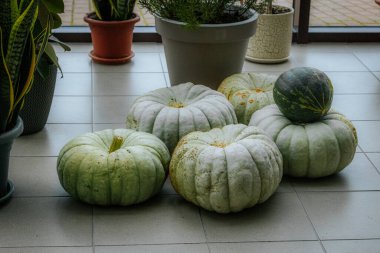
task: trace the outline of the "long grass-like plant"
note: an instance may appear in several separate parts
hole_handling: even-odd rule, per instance
[[[250,14],[249,9],[251,9],[254,4],[256,4],[257,0],[249,0],[238,2],[234,0],[139,0],[139,3],[142,7],[147,9],[152,15],[164,18],[178,21],[186,23],[189,27],[196,27],[200,24],[217,24],[238,22],[249,18]]]
[[[38,10],[39,0],[2,0],[1,4],[0,19],[0,52],[1,56],[0,71],[0,133],[3,133],[11,129],[15,126],[19,113],[23,105],[25,96],[31,88],[34,74],[38,62],[41,57],[48,39],[48,35],[49,27],[45,27],[39,35],[35,37],[33,33],[33,28],[38,15]],[[35,45],[39,45],[37,49]]]
[[[105,21],[118,21],[131,19],[133,16],[133,11],[136,1],[137,0],[92,0],[93,6],[94,7],[97,18],[97,19]]]

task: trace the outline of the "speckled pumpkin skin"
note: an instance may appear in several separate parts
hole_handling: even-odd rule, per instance
[[[202,208],[220,213],[237,212],[263,202],[273,194],[279,185],[282,177],[282,156],[274,142],[258,128],[239,124],[237,125],[229,125],[222,128],[215,128],[208,132],[192,132],[181,139],[174,152],[170,164],[170,176],[172,184],[175,190],[187,200]]]
[[[222,127],[229,124],[237,123],[236,115],[232,106],[224,96],[224,95],[203,85],[195,85],[191,83],[185,83],[168,88],[157,89],[137,98],[128,114],[126,123],[127,127],[133,129],[154,134],[162,140],[167,146],[170,152],[172,152],[180,139],[180,138],[193,131],[207,131],[216,127]]]
[[[152,134],[126,129],[119,129],[113,130],[109,129],[97,132],[84,134],[69,141],[60,151],[57,163],[57,170],[60,182],[64,189],[72,196],[80,200],[90,204],[103,205],[117,205],[126,206],[142,202],[146,200],[159,192],[166,178],[170,159],[170,155],[164,143]],[[114,136],[121,136],[124,140],[122,146],[114,152],[108,153]]]
[[[276,105],[270,105],[254,113],[249,124],[261,128],[275,141],[283,156],[284,162],[284,175],[289,175],[295,177],[300,177],[317,178],[326,176],[337,173],[345,168],[352,160],[355,154],[358,141],[355,128],[351,122],[341,114],[333,110],[331,110],[317,122],[301,124],[294,123],[284,116],[280,111]]]
[[[270,104],[274,104],[273,91],[274,84],[277,78],[275,75],[271,75],[259,73],[238,73],[240,74],[235,74],[225,79],[218,88],[218,91],[224,94],[233,106],[239,123],[248,124],[251,117],[254,112]]]

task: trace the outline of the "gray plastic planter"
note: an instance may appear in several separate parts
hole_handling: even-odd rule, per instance
[[[13,128],[6,132],[0,134],[0,205],[8,200],[11,196],[14,190],[14,187],[12,182],[8,180],[8,176],[9,164],[10,153],[14,139],[18,137],[22,133],[23,129],[23,123],[20,117],[18,117],[16,124]]]
[[[20,116],[23,120],[24,128],[23,135],[27,135],[41,131],[44,127],[47,121],[51,107],[54,94],[55,87],[57,74],[57,66],[52,64],[48,66],[49,70],[47,76],[43,77],[36,73],[35,75],[34,82],[32,88],[25,98],[24,106],[20,112]]]
[[[255,32],[258,15],[255,12],[249,19],[239,22],[223,24],[204,24],[194,30],[187,29],[184,23],[172,20],[155,17],[156,27],[157,31],[162,37],[171,85],[175,85],[186,82],[192,82],[196,84],[203,84],[213,89],[217,89],[222,80],[230,75],[241,72],[249,39]]]

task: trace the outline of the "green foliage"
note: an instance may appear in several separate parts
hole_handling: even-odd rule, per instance
[[[65,51],[70,51],[70,47],[60,41],[52,35],[52,29],[58,28],[62,25],[62,21],[59,14],[64,12],[64,4],[63,0],[40,0],[38,10],[38,18],[35,24],[33,31],[34,36],[38,38],[42,34],[48,31],[49,37],[48,42],[54,42],[61,46]],[[51,43],[47,43],[44,49],[42,57],[44,58],[44,61],[39,61],[37,68],[38,74],[44,78],[48,73],[49,67],[48,69],[49,64],[54,64],[62,71],[58,62],[58,58],[53,47]],[[37,50],[39,50],[40,43],[36,43]]]
[[[253,4],[251,8],[257,11],[258,13],[263,14],[276,14],[285,13],[290,11],[290,9],[286,7],[277,5],[273,5],[273,3],[276,1],[274,0],[259,0],[254,4]]]
[[[248,10],[258,1],[254,0],[250,0],[244,1],[239,5],[233,0],[139,0],[139,4],[144,8],[145,8],[152,14],[156,16],[186,23],[190,27],[195,27],[201,24],[216,24],[238,22],[246,19],[250,17]]]
[[[48,27],[39,36],[35,37],[32,30],[37,19],[39,0],[2,0],[2,7],[0,13],[0,53],[1,57],[0,68],[0,133],[6,132],[15,126],[19,112],[23,105],[25,96],[32,86],[33,78],[37,63],[41,56],[48,39]]]
[[[96,15],[99,20],[110,21],[118,21],[127,20],[133,18],[133,11],[136,1],[137,0],[92,0],[93,5],[96,13]]]

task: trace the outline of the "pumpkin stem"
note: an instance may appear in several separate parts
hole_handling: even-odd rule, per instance
[[[111,153],[119,149],[122,145],[124,141],[123,137],[119,136],[114,136],[110,147],[109,149],[109,153]]]
[[[174,98],[170,100],[168,105],[171,107],[178,108],[183,108],[184,106],[184,104],[180,102],[177,102],[175,98]]]
[[[226,148],[224,147],[228,146],[228,144],[220,142],[215,142],[210,145],[213,146],[221,148]]]

